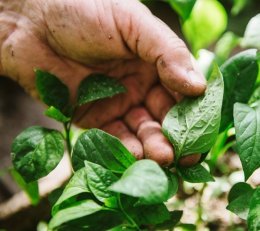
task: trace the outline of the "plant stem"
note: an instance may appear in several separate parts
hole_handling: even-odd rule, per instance
[[[70,137],[70,133],[73,119],[75,112],[77,108],[78,107],[74,107],[73,110],[70,121],[66,123],[63,124],[65,129],[66,136],[66,140],[67,148],[69,153],[70,159],[72,155],[72,146]]]
[[[132,226],[134,228],[138,230],[138,231],[142,231],[140,229],[134,220],[127,214],[122,205],[121,200],[120,194],[117,195],[119,207],[122,212],[127,220]]]
[[[70,139],[70,132],[71,124],[70,122],[68,123],[64,123],[65,135],[66,133],[65,138],[65,139],[67,147],[69,154],[70,158],[71,157],[72,151],[72,147]]]

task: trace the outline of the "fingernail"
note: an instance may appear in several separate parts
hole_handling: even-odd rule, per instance
[[[199,72],[192,70],[193,71],[189,71],[188,74],[188,75],[191,80],[191,82],[197,85],[201,85],[206,88],[206,80],[204,76]]]

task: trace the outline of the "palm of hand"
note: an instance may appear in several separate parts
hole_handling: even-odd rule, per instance
[[[33,80],[34,76],[33,71],[35,67],[46,70],[60,77],[65,84],[69,86],[73,100],[79,82],[87,75],[94,72],[103,72],[118,79],[125,85],[128,90],[127,94],[115,96],[111,99],[106,99],[81,108],[76,115],[75,122],[84,127],[99,127],[120,138],[125,145],[140,159],[144,154],[164,165],[170,164],[173,160],[174,155],[172,147],[161,132],[161,127],[159,123],[164,117],[169,108],[176,102],[174,90],[195,95],[203,91],[202,86],[196,88],[184,77],[192,68],[190,64],[186,64],[188,55],[182,43],[175,37],[171,38],[175,41],[174,47],[168,46],[161,41],[157,47],[157,34],[163,33],[168,34],[170,30],[158,20],[151,16],[150,12],[139,3],[130,0],[123,3],[113,0],[74,1],[70,0],[62,1],[53,1],[49,0],[44,3],[37,1],[27,1],[15,22],[15,26],[4,44],[2,64],[5,74],[19,81],[31,94],[35,96]],[[167,57],[163,52],[171,47],[174,51],[175,59],[183,59],[187,70],[178,67],[178,62],[174,63],[174,69],[169,68],[169,62],[173,57]],[[146,44],[146,38],[151,33],[150,29],[144,29],[141,25],[137,26],[136,23],[150,23],[157,26],[151,39],[152,44]],[[168,91],[160,84],[157,72],[161,76],[163,84],[167,87]],[[146,22],[139,22],[141,14]],[[140,34],[140,26],[142,30],[142,34]],[[134,8],[136,12],[132,15]],[[163,44],[167,48],[162,48]],[[171,80],[169,76],[173,76]]]

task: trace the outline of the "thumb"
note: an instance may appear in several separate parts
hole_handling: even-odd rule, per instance
[[[124,0],[126,1],[115,0],[113,6],[113,11],[117,26],[122,36],[124,41],[132,52],[138,55],[142,59],[157,66],[157,69],[163,85],[171,91],[176,91],[185,95],[194,96],[202,94],[205,90],[206,86],[206,82],[204,76],[199,70],[184,42],[164,23],[150,12],[143,4],[136,0]]]

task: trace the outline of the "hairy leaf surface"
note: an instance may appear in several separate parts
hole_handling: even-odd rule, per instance
[[[173,145],[177,159],[183,156],[195,153],[203,153],[208,151],[213,145],[217,137],[220,123],[220,118],[223,95],[223,80],[219,69],[215,66],[210,78],[208,82],[208,86],[205,95],[199,97],[195,99],[188,98],[173,107],[166,116],[163,122],[163,132]]]

